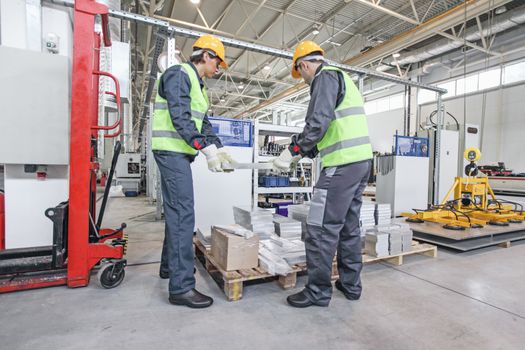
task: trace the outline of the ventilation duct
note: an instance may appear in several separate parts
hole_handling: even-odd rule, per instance
[[[480,32],[477,26],[467,29],[465,37],[466,41],[474,42],[479,40],[483,37],[501,32],[525,23],[525,8],[519,8],[508,12],[500,16],[495,17],[491,26],[487,26],[487,20],[483,23],[485,27],[480,34]],[[420,62],[458,48],[462,47],[463,43],[460,41],[452,41],[448,39],[440,39],[434,43],[413,51],[405,53],[402,58],[395,60],[400,65],[405,65]],[[375,70],[383,72],[392,68],[388,65],[380,65]],[[391,65],[396,63],[392,60]]]

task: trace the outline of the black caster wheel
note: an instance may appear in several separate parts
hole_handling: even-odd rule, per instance
[[[511,223],[514,223],[518,224],[523,222],[522,220],[512,219],[507,222]]]
[[[116,262],[111,261],[102,264],[97,274],[97,280],[99,285],[105,289],[109,289],[114,288],[121,284],[125,276],[125,262],[120,261]]]
[[[483,226],[479,224],[472,224],[470,228],[483,228]]]

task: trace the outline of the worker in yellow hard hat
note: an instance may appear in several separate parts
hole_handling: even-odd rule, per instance
[[[362,267],[359,220],[363,192],[367,184],[371,167],[372,152],[362,96],[349,76],[346,72],[325,62],[324,51],[319,45],[311,41],[303,41],[297,45],[293,58],[291,74],[295,78],[302,77],[309,86],[311,97],[305,119],[305,127],[301,133],[292,137],[291,145],[274,160],[274,168],[278,171],[289,171],[291,164],[298,161],[301,157],[314,157],[320,155],[322,170],[313,192],[307,223],[305,243],[308,273],[308,282],[302,292],[291,295],[287,298],[288,303],[294,307],[327,306],[331,300],[332,292],[331,276],[333,259],[336,252],[339,278],[334,285],[350,300],[358,300],[361,294],[361,285],[360,274]]]
[[[167,58],[159,67],[162,73],[158,83],[158,88],[152,125],[152,150],[161,175],[162,192],[165,220],[165,234],[159,274],[161,278],[169,279],[169,300],[171,304],[188,306],[194,308],[206,308],[214,302],[212,298],[198,292],[195,288],[193,248],[192,242],[195,222],[192,174],[190,164],[201,151],[206,157],[209,170],[213,172],[221,172],[225,169],[231,169],[233,160],[225,150],[220,140],[214,132],[207,115],[210,106],[203,80],[204,77],[210,78],[219,72],[219,67],[227,68],[223,43],[216,37],[209,35],[203,35],[193,44],[193,50],[188,63],[176,64],[167,68]]]

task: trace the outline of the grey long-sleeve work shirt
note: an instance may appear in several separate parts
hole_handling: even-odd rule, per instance
[[[201,132],[199,132],[194,121],[191,118],[191,100],[190,96],[191,84],[189,76],[185,73],[180,65],[175,65],[166,70],[160,79],[158,92],[161,97],[167,100],[168,107],[173,125],[181,137],[192,147],[199,150],[214,143],[219,149],[223,146],[218,136],[214,133],[210,122],[207,115],[204,116],[202,128]],[[197,74],[201,89],[205,86],[195,67],[191,62],[187,62]]]
[[[335,109],[343,100],[346,92],[345,89],[344,77],[340,72],[334,71],[320,71],[324,64],[318,67],[310,88],[310,94],[311,96],[305,120],[306,125],[301,133],[292,137],[292,142],[289,148],[290,152],[294,155],[300,154],[300,156],[313,158],[317,155],[318,151],[316,146],[324,136],[329,126],[331,121],[335,119]]]

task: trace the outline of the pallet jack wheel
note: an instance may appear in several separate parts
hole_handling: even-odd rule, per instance
[[[412,223],[423,223],[424,221],[424,220],[417,218],[408,218],[404,221]]]
[[[465,230],[465,227],[453,225],[452,225],[447,224],[442,227],[449,230],[457,230],[455,231]]]
[[[490,221],[489,221],[488,223],[489,225],[498,226],[509,226],[509,223],[507,222]]]
[[[121,284],[125,276],[125,259],[124,262],[120,261],[111,261],[103,263],[99,270],[97,274],[97,280],[99,285],[105,289],[109,289],[114,288]]]
[[[472,224],[470,228],[483,228],[483,226],[479,224]]]

